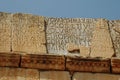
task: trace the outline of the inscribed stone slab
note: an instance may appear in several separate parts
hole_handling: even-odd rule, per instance
[[[46,30],[47,44],[47,48],[49,53],[67,54],[68,53],[66,45],[70,43],[77,45],[88,46],[90,46],[91,45],[92,33],[95,26],[95,24],[93,24],[97,21],[94,19],[89,19],[73,18],[74,19],[70,18],[48,18],[46,19],[47,25]]]

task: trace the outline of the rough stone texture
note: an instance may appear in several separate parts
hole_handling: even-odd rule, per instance
[[[76,45],[72,43],[67,43],[69,44],[66,44],[67,51],[70,53],[80,53],[79,46]]]
[[[46,18],[46,30],[47,48],[49,53],[67,54],[68,53],[66,45],[70,43],[72,43],[76,45],[89,46],[91,45],[91,40],[93,35],[92,33],[95,26],[96,19],[89,19],[73,18],[74,19],[70,18]]]
[[[115,57],[111,59],[111,67],[112,65],[111,69],[112,67],[112,73],[120,73],[120,58],[117,58]]]
[[[104,59],[90,58],[83,58],[76,56],[78,57],[73,56],[75,57],[71,56],[73,57],[68,56],[66,62],[66,69],[71,71],[75,71],[90,72],[105,72],[109,73],[110,71],[110,60],[108,59]]]
[[[20,55],[19,54],[9,53],[0,53],[0,66],[5,67],[19,67],[20,61]]]
[[[113,41],[115,52],[117,57],[120,57],[120,20],[115,20],[113,21],[109,21],[110,30],[112,39]]]
[[[40,72],[40,80],[71,80],[70,77],[70,76],[69,72],[63,71],[43,71],[45,72]]]
[[[90,57],[90,52],[91,48],[90,47],[80,46],[79,45],[80,52],[80,56],[86,57]]]
[[[65,57],[64,56],[54,55],[24,55],[23,57],[22,55],[21,66],[22,67],[29,68],[33,68],[45,70],[65,70]]]
[[[94,74],[96,73],[75,73],[72,80],[120,80],[120,75],[108,74],[107,74],[101,73],[103,74],[98,73]]]
[[[111,58],[114,54],[113,46],[109,31],[108,22],[107,20],[102,19],[98,19],[96,23],[96,26],[93,33],[92,43],[91,48],[91,52],[90,56],[93,57],[98,57]]]
[[[11,50],[11,14],[7,13],[4,13],[0,12],[0,52],[10,52]]]
[[[33,69],[29,69],[15,68],[0,68],[0,80],[39,80],[39,71]]]
[[[31,53],[32,54],[44,54],[46,53],[46,49],[45,42],[46,44],[45,36],[44,17],[40,16],[35,16],[26,14],[22,14],[18,13],[19,14],[14,14],[13,16],[12,25],[13,23],[12,28],[13,28],[12,31],[12,48],[14,52],[18,51]]]

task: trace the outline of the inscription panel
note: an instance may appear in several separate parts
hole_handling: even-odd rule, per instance
[[[62,53],[66,54],[68,53],[66,45],[70,43],[71,45],[71,43],[79,46],[80,45],[85,46],[89,46],[91,45],[91,41],[93,29],[95,25],[94,24],[96,20],[94,19],[79,19],[75,18],[77,19],[72,18],[74,19],[68,18],[46,18],[47,24],[46,34],[47,36],[46,35],[47,39],[47,48],[49,53],[55,53],[64,54]]]

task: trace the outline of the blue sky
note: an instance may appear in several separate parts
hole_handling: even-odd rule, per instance
[[[15,12],[28,13],[38,15],[46,16],[51,17],[64,17],[77,18],[75,17],[82,18],[104,18],[113,20],[116,19],[120,19],[120,0],[0,0],[0,11],[2,12],[6,12],[17,13]]]

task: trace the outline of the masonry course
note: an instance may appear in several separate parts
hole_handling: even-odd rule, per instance
[[[109,20],[105,19],[77,18],[55,18],[40,16],[33,15],[31,14],[15,13],[15,14],[0,12],[0,80],[55,80],[93,80],[93,79],[100,80],[105,80],[113,78],[113,80],[118,80],[120,79],[119,75],[120,71],[120,20]],[[86,75],[88,77],[86,77],[82,75]]]

